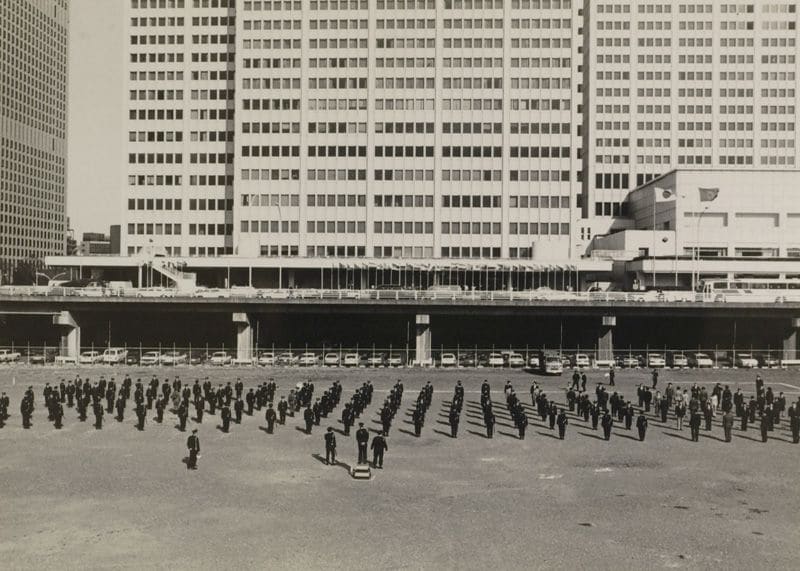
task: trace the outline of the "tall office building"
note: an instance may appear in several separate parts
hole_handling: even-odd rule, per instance
[[[128,138],[123,254],[155,242],[174,255],[404,258],[578,259],[596,234],[630,226],[624,199],[632,189],[674,168],[796,169],[796,1],[745,3],[715,1],[419,0],[128,0]]]
[[[4,281],[8,280],[19,262],[30,259],[41,262],[46,255],[64,254],[66,241],[67,76],[69,10],[67,0],[17,0],[0,3],[0,187],[0,267]]]
[[[586,2],[583,15],[584,47],[584,185],[583,216],[594,233],[629,225],[625,200],[629,191],[673,169],[797,169],[798,159],[796,116],[798,107],[797,70],[797,1],[726,2],[722,1],[610,1]]]

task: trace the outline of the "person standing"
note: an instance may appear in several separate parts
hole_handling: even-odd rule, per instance
[[[732,431],[734,423],[734,414],[729,410],[723,414],[722,419],[722,423],[724,431],[725,441],[727,442],[731,442]]]
[[[611,432],[613,425],[613,419],[610,414],[606,411],[603,416],[601,423],[603,429],[604,435],[604,440],[610,440]]]
[[[104,410],[102,406],[99,401],[96,401],[93,406],[93,409],[96,420],[95,425],[96,430],[102,429],[103,417]]]
[[[265,418],[267,425],[267,434],[273,434],[275,424],[277,417],[275,410],[273,408],[273,404],[270,402],[266,411]]]
[[[310,435],[312,430],[312,427],[314,423],[314,412],[310,406],[306,406],[303,414],[306,427],[306,433]]]
[[[326,465],[331,465],[329,464],[337,465],[336,456],[336,440],[334,432],[332,427],[328,427],[326,432],[324,436],[326,456],[326,460],[325,461]]]
[[[234,402],[235,420],[236,424],[241,424],[244,408],[244,402],[238,396]]]
[[[493,433],[496,420],[495,416],[490,408],[487,408],[484,414],[484,418],[487,435],[487,438],[493,438]]]
[[[415,436],[420,437],[424,421],[424,414],[422,410],[419,405],[414,408],[412,415],[412,420],[414,424]]]
[[[451,429],[451,438],[457,438],[458,428],[460,417],[459,413],[457,408],[452,407],[450,411],[449,418],[449,422]]]
[[[155,404],[156,408],[156,422],[160,424],[163,422],[163,415],[167,400],[167,396],[157,399]]]
[[[189,458],[187,464],[188,469],[197,470],[197,461],[200,450],[200,443],[197,429],[193,429],[192,432],[187,441],[187,446],[189,453]]]
[[[231,420],[231,412],[230,408],[227,404],[223,404],[221,411],[222,428],[225,433],[229,432],[229,428]]]
[[[659,374],[657,369],[654,368],[651,373],[652,379],[652,389],[655,390],[658,382],[658,378]]]
[[[701,423],[701,416],[699,412],[692,412],[690,416],[690,423],[691,437],[692,441],[697,442],[699,441],[699,435]]]
[[[379,469],[383,469],[383,462],[384,452],[388,450],[388,446],[386,442],[385,435],[379,434],[372,439],[371,449],[373,450],[373,467]]]
[[[640,442],[645,440],[645,438],[648,425],[648,421],[646,417],[641,410],[637,420],[637,426],[639,438]]]
[[[285,396],[281,396],[280,400],[277,406],[279,417],[279,421],[281,425],[285,424],[287,411],[289,406],[286,400]]]
[[[179,421],[179,428],[182,433],[186,430],[186,424],[188,417],[188,409],[186,401],[182,401],[179,406],[177,413]]]
[[[558,431],[559,435],[559,439],[564,440],[565,436],[566,428],[568,424],[568,418],[564,410],[565,409],[560,409],[560,412],[557,418]]]
[[[615,369],[613,364],[609,366],[609,374],[608,372],[609,380],[609,385],[613,387],[615,386]]]
[[[367,463],[367,447],[369,439],[369,434],[368,430],[364,428],[364,423],[360,421],[359,428],[355,433],[358,449],[358,464],[363,464]]]
[[[686,406],[683,401],[684,400],[679,400],[676,405],[675,409],[676,423],[678,430],[682,430],[683,422],[686,412]]]
[[[797,407],[798,406],[793,404],[789,408],[788,412],[793,443],[796,444],[800,443],[800,412]]]
[[[768,441],[768,436],[770,419],[768,414],[766,410],[762,414],[760,420],[760,427],[762,442],[765,443]]]
[[[136,410],[135,410],[137,418],[137,428],[139,431],[143,431],[145,422],[146,410],[144,404],[141,402],[136,405]]]

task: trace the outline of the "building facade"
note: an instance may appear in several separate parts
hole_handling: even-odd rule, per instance
[[[245,257],[564,260],[581,258],[596,235],[636,226],[629,209],[628,192],[673,169],[796,169],[796,0],[764,3],[530,0],[127,0],[126,171],[122,254],[132,255],[150,244],[164,246],[169,255],[187,257],[230,255]]]
[[[2,90],[0,101],[0,268],[3,282],[8,282],[19,262],[26,261],[41,265],[45,256],[64,254],[66,245],[67,73],[69,11],[67,0],[19,0],[0,4],[0,83]]]

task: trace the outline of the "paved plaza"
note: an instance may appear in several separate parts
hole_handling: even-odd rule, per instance
[[[560,441],[529,405],[527,439],[520,441],[508,416],[502,389],[508,379],[528,406],[533,379],[561,404],[572,371],[552,379],[510,370],[388,370],[209,368],[38,368],[7,366],[0,368],[0,387],[11,397],[10,416],[0,434],[0,556],[6,569],[241,569],[307,569],[340,568],[391,569],[577,569],[711,568],[788,569],[800,566],[800,445],[793,445],[785,418],[764,445],[756,424],[743,434],[737,420],[732,443],[725,443],[719,415],[698,443],[690,442],[688,426],[678,432],[672,412],[666,425],[652,415],[645,443],[616,422],[610,442],[572,414],[565,441]],[[106,414],[103,430],[93,428],[93,416],[81,423],[74,408],[65,408],[64,429],[55,430],[41,399],[44,384],[80,376],[96,381],[101,374],[120,382],[126,373],[143,380],[180,377],[184,384],[208,378],[216,385],[241,378],[247,389],[273,376],[278,385],[276,399],[302,380],[312,379],[319,394],[337,379],[345,386],[339,408],[308,436],[298,414],[267,435],[263,411],[222,433],[219,414],[205,416],[201,425],[190,418],[187,432],[179,432],[172,411],[159,426],[151,410],[141,433],[129,408],[123,423]],[[403,403],[392,426],[383,470],[375,470],[370,481],[354,481],[347,471],[356,461],[355,439],[337,432],[340,466],[325,466],[323,433],[328,426],[341,431],[340,411],[357,386],[369,379],[376,387],[372,403],[359,420],[377,432],[377,412],[395,380],[404,381]],[[664,371],[658,386],[723,383],[752,395],[756,371]],[[428,379],[436,388],[420,439],[415,437],[407,411]],[[768,386],[795,402],[800,394],[800,371],[759,371]],[[459,438],[450,438],[446,405],[459,378],[467,388]],[[487,439],[478,402],[480,382],[490,381],[498,423],[494,439]],[[636,404],[636,384],[650,381],[649,371],[618,371],[615,388]],[[192,428],[198,428],[202,446],[198,471],[186,470],[186,440]],[[19,402],[29,384],[37,397],[32,429],[21,427]],[[589,371],[587,390],[606,380],[602,371]]]

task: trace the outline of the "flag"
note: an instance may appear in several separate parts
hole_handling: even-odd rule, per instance
[[[698,189],[699,191],[700,202],[710,202],[715,200],[718,196],[719,192],[719,188],[702,188],[702,187]]]
[[[655,201],[659,203],[674,201],[676,198],[676,193],[671,189],[665,189],[656,187],[654,188],[655,194]]]

